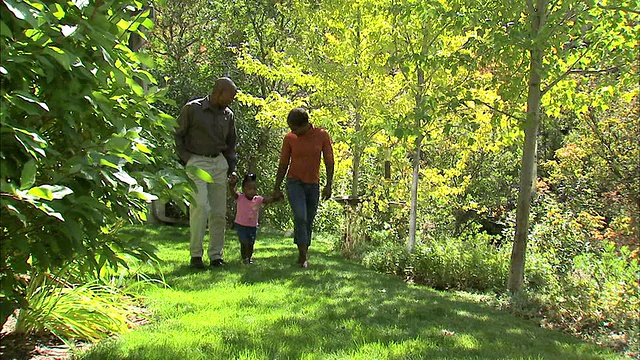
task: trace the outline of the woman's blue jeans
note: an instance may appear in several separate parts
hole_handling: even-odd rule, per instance
[[[312,228],[313,222],[316,215],[319,202],[320,191],[318,183],[305,183],[296,179],[287,179],[286,186],[286,190],[289,203],[293,213],[294,223],[294,243],[298,245],[309,246],[311,242]]]

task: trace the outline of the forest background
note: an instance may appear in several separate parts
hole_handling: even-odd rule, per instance
[[[233,105],[239,134],[239,173],[256,172],[261,192],[271,191],[287,112],[296,105],[310,108],[312,122],[331,133],[337,160],[334,193],[346,200],[323,202],[316,222],[318,231],[344,234],[336,246],[346,256],[371,267],[438,288],[493,293],[518,314],[544,318],[544,323],[622,350],[638,349],[638,258],[640,199],[640,111],[638,106],[639,28],[640,11],[632,1],[485,1],[297,1],[82,1],[60,2],[2,0],[1,14],[2,64],[1,162],[2,168],[2,314],[4,320],[16,309],[34,308],[34,289],[95,281],[107,284],[133,262],[155,259],[151,245],[117,236],[125,223],[146,221],[149,201],[171,202],[185,210],[191,184],[175,154],[172,136],[176,115],[187,100],[209,94],[215,77],[231,76],[241,89]],[[266,208],[261,220],[266,228],[284,230],[291,226],[288,208],[283,204]]]

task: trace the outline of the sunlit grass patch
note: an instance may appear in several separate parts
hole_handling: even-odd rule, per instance
[[[188,267],[188,228],[180,232],[171,227],[169,231],[153,230],[155,234],[174,234],[157,238],[156,244],[163,262],[158,268],[148,267],[149,276],[159,276],[158,269],[162,270],[169,287],[147,287],[144,292],[146,303],[153,315],[153,323],[125,334],[111,342],[105,342],[81,355],[81,359],[329,359],[595,359],[615,359],[617,355],[558,332],[543,329],[533,322],[520,319],[485,304],[482,297],[460,293],[438,292],[426,287],[406,284],[396,277],[373,272],[359,265],[342,260],[340,256],[330,251],[330,242],[319,236],[314,242],[310,254],[311,268],[301,269],[295,265],[296,251],[290,239],[278,234],[262,233],[256,245],[256,265],[241,265],[236,236],[228,232],[224,255],[229,265],[222,269],[193,270]]]

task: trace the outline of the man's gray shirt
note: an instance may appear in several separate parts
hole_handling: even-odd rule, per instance
[[[190,100],[182,109],[178,119],[178,127],[175,134],[175,139],[178,155],[185,164],[193,154],[205,156],[213,156],[222,153],[229,164],[229,173],[235,170],[237,162],[236,147],[237,137],[235,125],[234,113],[228,107],[223,109],[212,107],[208,97]]]

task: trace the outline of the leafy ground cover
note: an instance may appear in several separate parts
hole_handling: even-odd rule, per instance
[[[102,342],[77,356],[81,359],[311,359],[576,359],[619,359],[619,355],[559,332],[541,328],[534,323],[497,310],[484,303],[481,296],[462,293],[439,292],[426,287],[407,284],[397,277],[377,273],[342,259],[340,255],[330,250],[330,240],[322,237],[313,240],[309,269],[295,267],[295,250],[290,238],[277,234],[260,234],[256,248],[255,265],[241,265],[236,237],[230,231],[226,251],[227,266],[223,269],[193,270],[188,267],[187,228],[161,226],[130,229],[130,235],[149,238],[159,247],[162,263],[155,269],[148,269],[152,276],[163,277],[167,287],[154,287],[146,289],[143,294],[153,317],[152,324],[139,327],[116,338]]]

